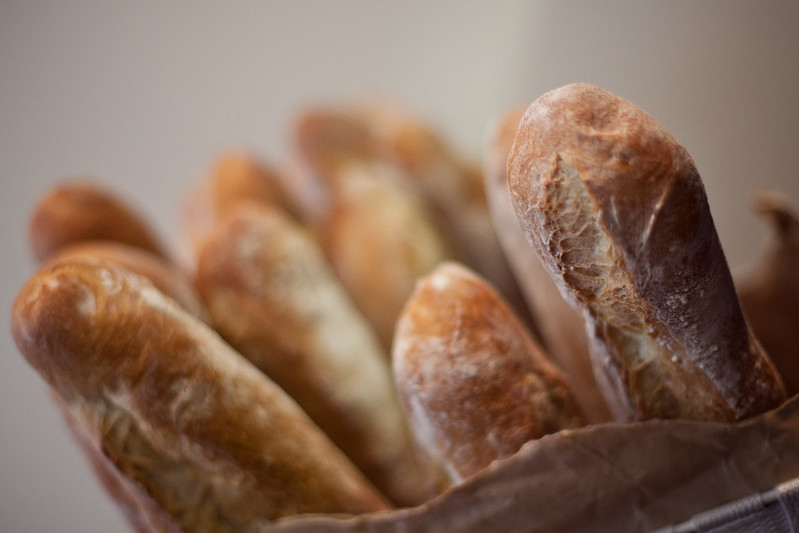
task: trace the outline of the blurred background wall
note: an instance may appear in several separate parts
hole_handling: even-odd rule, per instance
[[[7,314],[16,292],[35,267],[25,238],[29,210],[49,186],[67,177],[92,176],[120,194],[152,220],[165,239],[177,241],[177,211],[188,189],[204,175],[215,156],[227,148],[245,148],[280,166],[287,157],[286,133],[293,117],[304,106],[379,97],[396,102],[432,123],[462,152],[478,159],[486,124],[510,107],[527,104],[548,90],[576,80],[593,83],[635,102],[664,123],[691,152],[703,177],[723,245],[733,269],[745,268],[759,249],[766,229],[750,212],[750,193],[757,189],[781,189],[799,208],[799,3],[792,1],[620,2],[402,1],[187,2],[55,2],[4,0],[0,3],[0,166],[2,233],[2,308]],[[126,531],[122,518],[97,485],[63,427],[40,380],[18,354],[6,326],[0,333],[0,531],[49,532]]]

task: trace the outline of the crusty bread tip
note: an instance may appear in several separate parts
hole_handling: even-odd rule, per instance
[[[520,124],[509,161],[509,185],[514,206],[521,225],[566,297],[584,313],[596,360],[609,402],[619,418],[674,417],[731,421],[746,418],[780,405],[786,395],[780,377],[745,322],[711,216],[701,178],[687,151],[650,115],[623,99],[588,84],[574,84],[547,93],[530,105]]]
[[[187,276],[179,269],[162,257],[144,249],[114,241],[83,241],[61,248],[44,263],[49,266],[59,262],[70,262],[81,261],[89,263],[111,262],[146,278],[165,295],[172,298],[191,314],[209,324],[210,317],[199,295]]]
[[[444,263],[419,282],[399,320],[393,354],[395,377],[415,438],[445,486],[456,484],[473,475],[494,461],[512,455],[525,443],[546,434],[583,425],[583,419],[563,375],[546,357],[525,328],[494,288],[480,277],[458,263]]]
[[[31,217],[29,228],[30,240],[36,260],[42,263],[61,248],[71,244],[91,240],[111,240],[138,247],[162,256],[166,255],[161,243],[146,221],[131,207],[111,192],[89,181],[68,181],[47,191],[36,206]]]

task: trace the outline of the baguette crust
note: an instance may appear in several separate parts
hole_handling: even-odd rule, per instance
[[[279,173],[245,152],[229,152],[221,156],[216,162],[208,178],[190,195],[182,209],[182,221],[183,233],[191,251],[195,254],[201,249],[209,235],[220,220],[243,204],[248,203],[279,206],[284,209],[290,209]]]
[[[374,160],[376,156],[371,136],[364,124],[348,114],[331,109],[317,109],[308,111],[299,116],[294,126],[292,134],[295,152],[292,164],[292,176],[286,185],[292,203],[300,213],[303,219],[313,228],[323,227],[326,223],[335,202],[336,190],[339,180],[347,174],[347,170],[355,163]]]
[[[372,325],[386,350],[391,346],[397,320],[406,301],[419,277],[426,275],[441,262],[451,257],[449,248],[414,197],[402,188],[375,175],[379,168],[368,167],[351,167],[346,181],[341,183],[337,200],[322,234],[322,242],[332,266],[356,304]]]
[[[440,262],[452,256],[448,244],[432,221],[421,199],[397,175],[399,170],[378,157],[374,140],[365,124],[350,114],[324,111],[306,113],[298,122],[295,132],[295,141],[304,171],[295,192],[305,198],[295,203],[305,206],[307,219],[313,227],[334,270],[357,306],[375,330],[385,348],[390,349],[397,318],[417,279],[428,273]]]
[[[612,418],[595,378],[583,319],[562,297],[551,276],[527,241],[512,206],[508,188],[507,160],[514,140],[517,128],[525,110],[518,109],[504,115],[489,132],[484,161],[485,186],[493,218],[501,244],[527,299],[534,321],[538,325],[542,342],[547,352],[563,371],[582,410],[590,422],[597,423],[608,421]]]
[[[430,457],[445,485],[456,484],[473,475],[493,461],[513,454],[525,443],[546,434],[583,425],[583,420],[563,376],[546,357],[521,323],[493,288],[481,278],[456,263],[445,263],[419,282],[399,321],[393,356],[395,375],[407,414],[419,445]]]
[[[83,241],[106,240],[116,241],[143,249],[165,257],[164,249],[154,233],[140,215],[110,192],[88,182],[66,183],[52,189],[40,200],[33,213],[29,228],[29,235],[35,257],[39,263],[43,263],[58,250],[68,245]]]
[[[100,263],[109,261],[146,278],[165,295],[173,299],[191,314],[209,324],[210,317],[199,295],[182,271],[159,256],[140,248],[112,241],[87,241],[63,247],[46,263],[50,265],[60,262],[84,261],[90,263]]]
[[[418,505],[434,494],[428,477],[416,463],[410,437],[396,394],[387,359],[376,336],[335,277],[317,244],[307,232],[275,208],[248,206],[226,218],[209,240],[198,260],[198,286],[212,313],[217,328],[228,341],[283,388],[382,491],[401,505]]]
[[[509,183],[514,208],[527,235],[566,297],[586,314],[588,329],[612,409],[622,418],[675,417],[727,421],[744,419],[779,405],[786,398],[781,380],[744,320],[710,213],[700,176],[686,150],[652,117],[620,97],[584,84],[575,84],[547,93],[530,106],[522,119],[509,161]]]
[[[283,391],[224,343],[215,333],[156,290],[149,282],[110,263],[102,265],[63,262],[38,272],[20,291],[13,308],[12,329],[16,344],[28,361],[52,387],[80,429],[119,472],[161,507],[186,531],[238,532],[286,515],[311,512],[334,513],[359,513],[386,508],[386,502]]]
[[[401,175],[423,199],[437,225],[452,244],[460,260],[488,280],[513,307],[519,316],[535,330],[535,325],[518,284],[505,257],[492,221],[485,189],[482,169],[459,158],[447,145],[443,138],[429,127],[415,119],[411,115],[384,105],[373,105],[356,109],[354,113],[365,122],[375,139],[376,150],[382,158],[402,169]]]
[[[122,474],[97,445],[97,441],[81,427],[79,422],[62,403],[57,396],[52,394],[54,401],[62,415],[66,426],[74,440],[82,451],[96,477],[106,492],[115,502],[132,528],[139,533],[182,533],[181,525],[131,479]]]

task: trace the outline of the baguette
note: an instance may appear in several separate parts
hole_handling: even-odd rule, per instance
[[[360,165],[367,161],[375,161],[377,156],[370,133],[364,124],[349,114],[331,109],[318,109],[306,111],[299,116],[294,125],[292,136],[294,147],[294,155],[291,166],[291,178],[287,183],[287,188],[292,205],[296,206],[304,221],[312,228],[319,228],[326,224],[335,200],[337,184],[347,175],[349,168]]]
[[[417,464],[385,354],[376,336],[335,277],[317,244],[305,230],[278,209],[261,206],[241,206],[238,211],[223,220],[207,242],[198,259],[197,285],[212,313],[216,327],[229,342],[295,399],[305,411],[383,492],[400,505],[417,505],[433,495],[429,478]]]
[[[279,173],[254,157],[244,152],[228,152],[219,157],[209,175],[189,196],[183,207],[181,220],[183,233],[191,254],[196,255],[220,219],[246,202],[262,205],[275,205],[285,209],[290,208]]]
[[[281,389],[234,351],[211,330],[156,290],[147,280],[110,263],[93,265],[82,262],[62,262],[39,272],[23,286],[14,303],[11,330],[21,353],[51,386],[81,431],[114,467],[175,520],[183,531],[230,532],[255,528],[283,516],[304,513],[359,513],[388,508],[387,502]]]
[[[194,286],[180,270],[162,257],[143,249],[113,241],[85,241],[61,248],[45,263],[50,265],[60,262],[70,262],[81,261],[91,263],[111,262],[146,278],[163,294],[173,299],[191,314],[205,322],[210,324],[210,316]]]
[[[418,278],[428,273],[441,262],[451,257],[450,248],[412,197],[390,183],[376,180],[370,169],[362,173],[353,171],[341,189],[341,193],[323,233],[324,247],[334,269],[356,304],[370,322],[387,350],[391,346],[397,319]]]
[[[92,240],[111,240],[134,246],[165,257],[165,251],[156,235],[140,215],[111,192],[89,182],[71,182],[62,184],[47,192],[34,209],[29,228],[29,236],[35,257],[39,263],[43,263],[58,250],[70,244]]]
[[[485,189],[482,169],[459,158],[435,131],[409,114],[385,105],[373,105],[354,109],[353,114],[362,119],[373,136],[378,156],[400,168],[398,175],[419,193],[436,223],[453,247],[459,260],[488,280],[513,307],[518,315],[536,332],[536,327],[518,284],[505,257],[492,221]]]
[[[390,349],[397,318],[417,279],[452,255],[449,245],[432,221],[420,199],[395,176],[397,169],[379,159],[367,129],[358,121],[347,115],[320,111],[305,114],[298,123],[295,134],[300,159],[305,170],[304,185],[297,188],[310,199],[299,204],[308,206],[306,217],[317,235],[334,270],[357,306],[376,331],[385,349]]]
[[[395,377],[412,429],[420,447],[429,457],[444,486],[456,485],[481,470],[493,461],[512,455],[525,443],[546,434],[583,425],[583,419],[562,374],[546,357],[522,324],[494,289],[480,277],[456,263],[444,263],[419,282],[399,321],[393,355]]]
[[[507,161],[524,108],[507,113],[490,129],[487,138],[484,161],[485,185],[495,227],[505,254],[522,288],[534,321],[538,326],[541,341],[547,352],[564,372],[579,404],[589,421],[598,423],[610,420],[611,416],[595,379],[583,319],[563,298],[549,273],[527,241],[512,206],[508,189]]]
[[[566,297],[584,313],[601,384],[614,414],[621,419],[664,418],[734,421],[750,417],[779,405],[786,398],[782,380],[745,321],[710,213],[702,181],[687,151],[653,118],[634,105],[603,90],[584,84],[573,84],[543,95],[528,108],[519,127],[509,161],[509,185],[514,208],[527,236]]]

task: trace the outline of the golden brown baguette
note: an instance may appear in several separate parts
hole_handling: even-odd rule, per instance
[[[424,200],[437,225],[455,249],[458,259],[487,279],[513,307],[519,316],[534,329],[535,327],[521,291],[505,257],[491,219],[481,168],[460,158],[447,144],[442,136],[407,112],[385,105],[370,105],[357,108],[352,112],[364,121],[374,138],[375,150],[380,156],[401,169],[399,176],[410,184]]]
[[[328,219],[334,202],[336,186],[341,177],[346,176],[348,167],[376,160],[375,146],[371,134],[364,124],[355,117],[340,110],[328,109],[315,109],[306,111],[298,116],[292,132],[292,138],[294,153],[291,168],[291,178],[287,183],[287,189],[292,205],[296,206],[302,217],[311,227],[322,227]]]
[[[456,263],[445,263],[421,280],[409,300],[399,321],[393,354],[395,377],[412,429],[421,449],[427,452],[445,486],[456,484],[478,472],[494,460],[512,455],[525,443],[546,434],[582,425],[583,421],[563,375],[546,357],[522,324],[493,288],[477,275]]]
[[[387,502],[284,392],[219,338],[215,333],[163,295],[146,280],[110,263],[95,265],[62,262],[39,272],[23,286],[12,308],[12,332],[22,354],[54,390],[93,447],[101,451],[110,464],[173,518],[184,531],[231,532],[256,527],[282,516],[303,513],[358,513],[387,508]]]
[[[547,352],[563,371],[582,410],[590,422],[597,423],[610,420],[611,416],[594,376],[583,319],[561,296],[550,274],[546,271],[536,253],[527,241],[512,206],[508,189],[507,161],[524,109],[518,109],[508,113],[489,129],[484,160],[485,185],[490,208],[500,242],[515,274],[520,283]]]
[[[317,111],[308,113],[301,118],[295,131],[296,143],[304,172],[303,184],[294,191],[309,198],[298,203],[306,206],[305,216],[315,228],[323,248],[335,271],[355,303],[376,331],[385,349],[390,347],[397,318],[417,279],[428,272],[444,259],[451,257],[450,247],[430,218],[420,199],[393,175],[397,170],[374,156],[374,147],[363,124],[348,116],[332,112]]]
[[[191,314],[209,324],[210,317],[198,293],[183,272],[160,256],[143,249],[113,241],[85,241],[63,247],[52,256],[45,264],[51,265],[60,262],[70,262],[81,261],[92,263],[112,262],[134,273],[146,278],[165,295],[173,299]]]
[[[202,248],[203,243],[220,219],[244,203],[254,203],[262,205],[275,205],[287,210],[290,207],[278,172],[253,156],[243,152],[229,152],[221,155],[215,163],[209,175],[189,196],[183,207],[181,223],[184,235],[193,256]]]
[[[222,221],[207,242],[198,260],[197,284],[212,313],[217,330],[237,349],[284,389],[385,494],[401,505],[419,504],[433,495],[429,477],[418,466],[393,383],[387,356],[363,316],[357,311],[310,234],[278,209],[251,205],[241,207]]]
[[[744,312],[754,331],[782,376],[789,396],[799,393],[799,355],[796,349],[796,338],[799,331],[799,217],[791,207],[787,198],[780,194],[761,192],[755,198],[756,208],[771,226],[771,234],[761,255],[755,264],[736,279],[739,296]]]
[[[29,235],[35,257],[41,263],[62,247],[79,242],[93,240],[111,240],[138,247],[162,256],[166,255],[160,242],[152,230],[139,214],[109,191],[89,182],[71,182],[62,184],[47,192],[35,208],[30,222]]]
[[[410,195],[390,183],[374,178],[372,169],[361,172],[352,168],[346,183],[342,183],[340,194],[323,233],[323,244],[332,265],[358,307],[371,323],[385,347],[391,346],[397,319],[418,278],[428,273],[438,264],[451,256],[449,247]]]
[[[749,417],[779,405],[785,398],[784,387],[776,371],[744,319],[710,213],[702,181],[687,151],[656,121],[638,107],[603,90],[584,84],[573,84],[545,94],[529,107],[521,122],[509,161],[509,184],[513,204],[522,226],[564,295],[584,313],[596,361],[609,405],[619,418],[684,418],[732,421]]]

